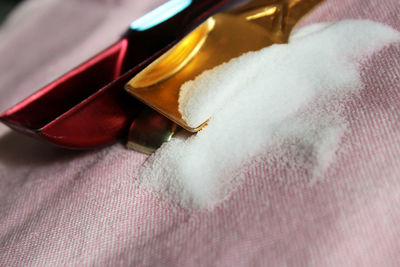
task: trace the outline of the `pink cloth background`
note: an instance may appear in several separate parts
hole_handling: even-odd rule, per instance
[[[62,150],[20,135],[0,124],[0,266],[255,266],[400,266],[400,43],[396,43],[368,59],[363,66],[362,75],[364,86],[361,96],[349,100],[346,117],[350,125],[350,132],[344,140],[345,153],[340,153],[322,180],[312,186],[308,185],[307,174],[299,170],[282,169],[263,162],[254,163],[246,173],[246,180],[229,199],[211,211],[185,210],[172,203],[165,202],[154,193],[142,188],[135,179],[135,170],[145,161],[146,156],[126,149],[122,143],[94,151],[80,152]],[[114,41],[131,21],[164,1],[92,0],[31,0],[21,5],[0,31],[0,110],[4,110],[66,71]],[[347,18],[367,18],[390,25],[400,31],[400,2],[396,0],[328,0],[305,20],[303,24]]]

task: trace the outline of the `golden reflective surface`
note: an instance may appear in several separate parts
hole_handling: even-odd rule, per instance
[[[169,141],[174,134],[177,129],[177,125],[170,120],[154,111],[150,109],[145,109],[134,121],[130,128],[127,145],[128,148],[147,154],[151,154],[165,142]]]
[[[206,40],[208,33],[213,29],[215,22],[213,18],[210,18],[199,26],[171,49],[156,60],[135,76],[129,83],[136,88],[141,88],[151,86],[164,80],[170,77],[182,69],[198,52]]]
[[[161,57],[135,76],[125,87],[128,92],[181,126],[187,130],[194,132],[202,128],[202,124],[194,128],[188,126],[179,113],[178,104],[180,87],[185,82],[193,79],[204,71],[212,68],[250,51],[255,51],[275,43],[286,43],[295,24],[310,10],[324,0],[254,0],[239,8],[216,14],[198,27]]]

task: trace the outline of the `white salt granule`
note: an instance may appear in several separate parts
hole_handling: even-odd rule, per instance
[[[204,72],[193,81],[188,81],[182,87],[179,101],[181,114],[190,126],[197,126],[209,118],[208,125],[195,135],[186,138],[177,137],[166,143],[147,160],[140,170],[139,179],[145,186],[160,193],[164,199],[174,201],[186,207],[212,208],[215,204],[228,197],[239,181],[240,169],[256,157],[282,144],[292,144],[290,152],[297,157],[296,162],[287,162],[290,166],[306,168],[310,174],[310,182],[314,182],[321,178],[326,170],[334,159],[347,125],[339,114],[342,107],[336,106],[325,108],[333,103],[332,99],[343,97],[347,92],[360,90],[362,86],[358,68],[361,59],[388,44],[400,39],[400,34],[387,26],[369,21],[351,20],[330,24],[319,24],[305,27],[292,36],[289,44],[275,45],[256,52],[251,52],[213,69]],[[307,110],[307,106],[317,102],[316,108]]]

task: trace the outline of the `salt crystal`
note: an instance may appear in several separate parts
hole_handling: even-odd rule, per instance
[[[320,179],[333,160],[340,145],[340,140],[346,129],[346,124],[337,112],[341,107],[325,108],[333,97],[343,97],[349,92],[360,90],[362,86],[358,68],[362,58],[393,42],[400,40],[400,34],[387,26],[369,21],[357,20],[349,20],[328,24],[316,24],[305,27],[292,35],[289,44],[275,45],[256,52],[251,52],[205,72],[192,81],[188,81],[182,86],[179,102],[181,115],[192,126],[196,126],[209,118],[208,125],[195,135],[188,137],[177,137],[166,143],[147,160],[140,170],[139,179],[143,185],[161,194],[164,199],[173,201],[185,207],[211,208],[222,200],[227,198],[240,182],[241,169],[257,156],[270,153],[277,144],[293,143],[294,150],[290,151],[301,159],[290,163],[289,165],[307,168],[313,181]],[[307,110],[308,105],[319,102],[317,109]]]

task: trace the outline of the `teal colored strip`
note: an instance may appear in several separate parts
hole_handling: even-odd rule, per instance
[[[131,23],[130,28],[137,31],[143,31],[153,27],[167,20],[172,17],[186,8],[191,4],[192,0],[171,0],[153,10],[142,17],[138,19]]]

